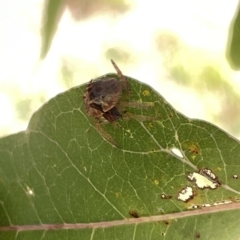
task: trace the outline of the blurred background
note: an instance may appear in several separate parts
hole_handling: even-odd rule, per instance
[[[26,129],[32,114],[44,103],[57,94],[77,85],[85,83],[96,77],[111,72],[115,72],[110,62],[111,57],[116,62],[124,74],[146,83],[158,91],[174,108],[190,118],[197,118],[211,122],[240,139],[240,94],[238,90],[240,86],[240,72],[231,69],[226,58],[226,52],[229,28],[238,6],[238,0],[225,1],[213,0],[170,0],[166,1],[122,0],[50,0],[54,3],[61,2],[57,11],[47,7],[48,1],[38,0],[9,0],[0,2],[0,101],[1,105],[0,130],[0,136],[5,136]],[[49,16],[56,16],[56,30],[49,22]]]

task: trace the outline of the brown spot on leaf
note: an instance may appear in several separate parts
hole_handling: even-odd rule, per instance
[[[199,154],[199,146],[198,148],[197,144],[194,144],[194,143],[190,145],[189,146],[188,148],[191,153],[196,155]]]
[[[139,218],[140,217],[137,211],[135,210],[130,210],[129,213],[130,217],[137,218]]]
[[[196,239],[200,239],[201,237],[200,233],[196,233],[195,236]]]

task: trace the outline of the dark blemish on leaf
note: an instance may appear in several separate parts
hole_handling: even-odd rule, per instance
[[[200,239],[201,237],[200,233],[196,233],[195,236],[196,239]]]
[[[203,168],[198,172],[203,175],[204,175],[213,180],[216,180],[217,179],[216,175],[209,169],[207,168]]]
[[[161,198],[164,199],[171,199],[173,197],[171,195],[161,194]]]
[[[133,210],[129,211],[129,213],[130,217],[137,218],[139,218],[140,217],[137,211],[136,210]]]
[[[149,127],[153,127],[154,126],[153,123],[150,122],[149,125]]]
[[[195,155],[199,154],[199,146],[198,148],[197,144],[191,144],[188,149],[189,149],[190,152]]]

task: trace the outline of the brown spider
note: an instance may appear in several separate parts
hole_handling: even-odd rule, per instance
[[[101,124],[101,119],[106,119],[108,122],[113,123],[123,117],[118,108],[121,106],[121,110],[125,106],[131,107],[144,108],[148,108],[153,106],[153,103],[146,102],[142,103],[132,102],[123,102],[119,103],[119,100],[124,91],[129,90],[129,84],[124,76],[118,67],[112,59],[111,61],[119,77],[119,81],[115,78],[107,76],[100,77],[94,80],[91,80],[86,89],[84,95],[84,102],[87,114],[97,120],[96,125],[97,130],[99,131],[106,140],[117,147],[118,145],[110,134],[105,131]],[[139,120],[139,121],[154,120],[153,117],[138,115],[137,116],[133,114],[124,112],[124,118],[129,119],[133,118]]]
[[[119,77],[120,81],[114,78],[104,77],[99,78],[95,80],[96,81],[91,80],[86,89],[84,95],[84,101],[86,110],[88,115],[93,117],[96,119],[100,119],[102,116],[110,122],[113,122],[122,117],[116,105],[118,103],[119,99],[122,94],[123,90],[127,90],[128,86],[126,79],[123,75],[118,67],[112,59],[111,61]]]

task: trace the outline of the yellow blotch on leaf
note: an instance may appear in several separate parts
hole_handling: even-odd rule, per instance
[[[150,96],[150,92],[147,90],[145,90],[141,93],[145,96]]]
[[[155,179],[154,182],[155,185],[159,185],[159,180]]]

